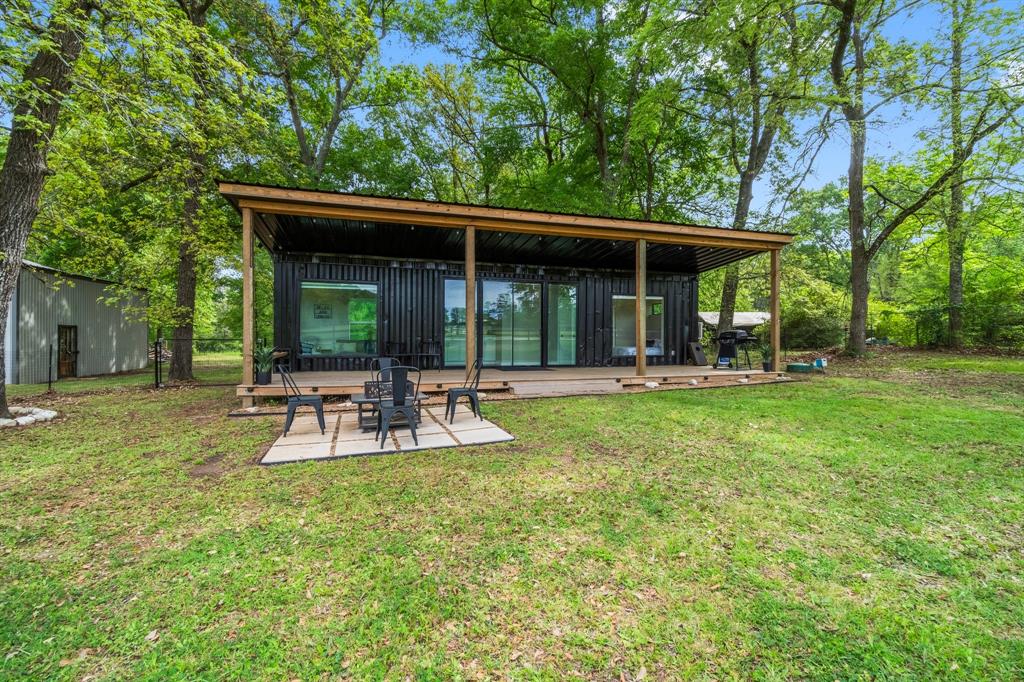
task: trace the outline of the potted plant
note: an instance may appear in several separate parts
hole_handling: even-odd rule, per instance
[[[763,369],[766,373],[772,371],[772,345],[768,342],[763,342],[760,347]]]
[[[272,378],[272,374],[274,350],[275,349],[262,345],[254,350],[253,357],[256,385],[270,385]]]

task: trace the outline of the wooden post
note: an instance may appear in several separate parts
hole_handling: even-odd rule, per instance
[[[770,328],[772,356],[771,371],[779,372],[781,367],[781,330],[780,307],[780,249],[771,249],[770,254],[770,278],[771,282],[770,301]]]
[[[466,298],[466,377],[469,378],[472,371],[473,363],[477,356],[476,321],[476,295],[475,228],[472,224],[465,227],[465,276]]]
[[[647,243],[645,239],[639,239],[636,243],[636,295],[635,318],[636,346],[636,376],[647,376],[647,360],[646,351],[647,329],[646,285],[647,273]]]
[[[254,382],[253,352],[254,348],[254,281],[253,256],[254,255],[253,208],[242,208],[242,359],[243,363],[242,374],[242,385],[252,386]],[[243,397],[243,407],[250,407],[254,405],[254,397]]]

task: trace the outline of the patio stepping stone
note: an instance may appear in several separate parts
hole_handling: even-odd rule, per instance
[[[422,423],[417,429],[418,443],[414,443],[408,428],[400,427],[392,429],[382,448],[373,431],[366,432],[358,428],[356,416],[352,413],[328,416],[326,433],[322,434],[314,416],[297,417],[287,437],[279,437],[260,463],[267,465],[367,455],[456,447],[514,440],[513,436],[487,420],[482,421],[467,408],[460,405],[456,412],[454,424],[445,423],[443,406],[425,408]]]

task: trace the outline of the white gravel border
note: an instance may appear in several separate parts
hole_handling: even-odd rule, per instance
[[[10,407],[10,412],[16,417],[13,419],[0,418],[0,428],[27,426],[39,422],[44,422],[52,420],[58,415],[56,411],[32,407]]]

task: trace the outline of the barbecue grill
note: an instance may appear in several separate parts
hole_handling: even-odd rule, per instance
[[[721,332],[717,337],[718,349],[718,356],[716,362],[716,368],[731,368],[734,360],[736,370],[740,370],[739,351],[743,351],[747,368],[752,369],[749,353],[749,346],[759,343],[757,337],[743,330],[729,330]]]

